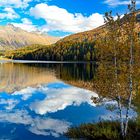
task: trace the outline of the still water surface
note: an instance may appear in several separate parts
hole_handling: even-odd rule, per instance
[[[117,107],[117,101],[113,99],[108,95],[104,96],[99,94],[97,88],[103,87],[104,82],[103,76],[98,81],[97,69],[96,65],[91,63],[73,64],[54,64],[34,64],[30,63],[26,64],[16,63],[9,63],[1,62],[0,67],[0,140],[23,140],[27,139],[40,140],[67,139],[64,134],[70,127],[77,126],[83,123],[87,123],[91,122],[95,123],[101,120],[115,120],[119,119],[119,115]],[[136,106],[132,105],[130,111],[129,118],[134,118],[134,119],[138,116],[138,112],[136,110]],[[123,113],[124,115],[127,108],[123,107]],[[99,101],[98,99],[102,97]]]

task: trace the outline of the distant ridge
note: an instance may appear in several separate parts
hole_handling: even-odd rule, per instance
[[[49,46],[45,46],[37,45],[39,46],[34,46],[34,48],[33,50],[33,46],[29,46],[23,49],[19,49],[12,51],[8,51],[5,55],[5,57],[14,59],[23,60],[35,60],[62,61],[98,61],[99,59],[100,54],[98,53],[100,52],[98,48],[98,50],[99,52],[96,51],[98,46],[99,45],[95,46],[96,41],[101,40],[99,39],[104,38],[107,32],[107,25],[105,24],[101,26],[92,30],[74,34],[67,36],[59,40],[54,44]],[[140,30],[140,24],[139,22],[135,22],[135,29],[139,34]],[[125,17],[127,16],[123,16],[121,19],[121,23],[125,25],[127,23]],[[140,14],[140,12],[138,9],[136,12],[136,16]],[[105,57],[107,58],[109,55],[111,54],[107,54]],[[99,49],[102,50],[102,48]]]
[[[58,37],[54,37],[47,35],[42,34],[35,32],[28,32],[24,30],[20,29],[22,28],[15,27],[15,26],[11,24],[7,24],[6,26],[0,26],[0,50],[8,50],[19,48],[25,46],[31,45],[33,44],[48,45],[52,44],[59,40],[59,38]]]

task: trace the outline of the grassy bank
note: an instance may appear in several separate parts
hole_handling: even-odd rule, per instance
[[[66,134],[66,135],[68,138],[79,139],[84,139],[91,140],[89,139],[96,140],[122,140],[123,138],[121,136],[120,123],[118,122],[113,122],[107,121],[109,122],[101,122],[94,124],[91,123],[87,124],[83,124],[78,127],[76,127],[70,128]],[[128,127],[128,133],[126,137],[123,139],[128,140],[138,140],[140,137],[140,124],[136,122],[130,121]]]
[[[4,56],[4,54],[5,52],[1,50],[0,51],[0,57]]]

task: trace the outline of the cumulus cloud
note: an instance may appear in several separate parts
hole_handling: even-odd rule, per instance
[[[25,8],[29,6],[29,2],[34,1],[32,0],[0,0],[0,6],[3,7],[7,7],[8,6],[16,8]]]
[[[46,136],[51,135],[55,137],[59,137],[61,135],[65,132],[67,131],[71,124],[69,122],[61,120],[49,118],[42,118],[38,117],[34,118],[30,115],[29,114],[26,110],[15,110],[11,112],[5,111],[0,111],[0,122],[6,122],[16,124],[21,124],[25,126],[29,126],[26,128],[31,132],[37,135],[42,135]]]
[[[5,8],[4,8],[3,12],[0,13],[0,19],[6,19],[4,18],[8,19],[12,19],[11,20],[18,18],[19,18],[19,16],[15,11],[13,8],[9,7]]]
[[[30,98],[35,92],[36,94],[37,89],[36,88],[28,87],[19,91],[15,91],[12,95],[14,96],[15,95],[21,95],[22,97],[21,96],[22,100],[26,100]]]
[[[0,99],[0,105],[4,105],[5,107],[5,109],[10,110],[11,110],[20,102],[18,100],[10,99]]]
[[[67,132],[67,131],[71,124],[69,122],[63,121],[57,119],[47,118],[43,119],[39,118],[35,118],[37,119],[34,119],[34,124],[36,125],[32,125],[29,129],[29,131],[30,131],[35,134],[38,135],[42,135],[46,136],[51,135],[55,137],[58,137],[64,133]]]
[[[98,13],[94,13],[88,17],[81,15],[83,14],[78,13],[72,14],[74,13],[69,13],[66,9],[60,8],[56,6],[50,6],[46,4],[42,3],[41,4],[37,4],[36,6],[31,8],[30,11],[30,15],[33,16],[38,19],[43,19],[46,21],[46,25],[42,26],[42,31],[57,31],[70,32],[74,33],[83,31],[92,29],[97,27],[103,24],[104,24],[104,20],[103,15],[102,15]]]
[[[38,114],[40,114],[42,115],[47,113],[56,112],[60,110],[62,110],[72,105],[77,106],[81,105],[83,103],[87,103],[93,106],[95,106],[96,105],[92,102],[91,97],[97,97],[98,99],[98,95],[95,93],[91,91],[79,88],[66,85],[65,84],[60,82],[61,83],[56,83],[51,85],[45,86],[47,85],[41,85],[37,88],[28,87],[19,91],[17,91],[12,94],[13,96],[17,95],[21,96],[22,101],[23,100],[27,100],[37,93],[41,93],[46,96],[43,100],[39,100],[32,103],[31,102],[30,109],[34,111]],[[49,86],[51,87],[48,87]]]
[[[64,87],[63,83],[59,82],[61,83],[56,83],[54,84],[59,86],[57,87],[51,87],[53,88],[43,85],[45,86],[41,85],[37,88],[28,87],[19,91],[17,91],[12,94],[13,96],[17,95],[21,96],[22,101],[23,100],[27,100],[33,96],[33,94],[40,93],[41,93],[47,96],[46,97],[44,100],[34,102],[30,105],[30,109],[34,111],[38,114],[42,114],[41,115],[45,114],[49,112],[57,112],[58,110],[62,110],[71,105],[79,106],[79,105],[83,103],[87,103],[93,106],[95,106],[91,99],[92,96],[97,97],[99,96],[95,93],[91,91],[75,87],[67,86],[65,85]],[[60,89],[59,87],[60,85]]]
[[[12,24],[16,27],[18,27],[22,29],[30,32],[35,31],[37,31],[37,26],[32,23],[32,21],[26,18],[21,19],[22,22],[20,23],[16,23],[12,22]]]
[[[91,97],[95,97],[99,98],[97,94],[91,91],[71,86],[61,82],[57,82],[59,83],[53,83],[46,85],[41,85],[36,88],[29,87],[22,90],[16,92],[12,94],[7,97],[1,95],[0,104],[1,108],[0,113],[0,122],[4,124],[11,123],[15,129],[19,124],[23,126],[23,132],[25,131],[24,129],[26,129],[32,133],[36,135],[48,136],[52,136],[57,138],[67,131],[68,128],[73,125],[69,119],[69,122],[65,120],[61,119],[52,118],[50,114],[44,114],[47,113],[53,113],[57,111],[62,110],[71,105],[75,106],[79,106],[83,103],[87,103],[91,105],[91,106],[95,106],[96,105],[92,102]],[[112,119],[116,120],[118,115],[117,114],[117,109],[110,112],[106,108],[113,105],[117,106],[117,102],[108,99],[104,99],[99,105],[95,111],[97,110],[101,113],[95,113],[94,111],[94,118],[95,120],[100,117],[101,119],[108,120]],[[129,118],[134,118],[136,117],[136,113],[135,111],[131,109],[129,114]],[[125,115],[126,109],[127,108],[123,107],[123,117],[127,117]],[[39,97],[41,95],[47,95],[42,98],[38,98],[38,96],[36,96],[36,93],[39,93]],[[5,106],[11,106],[9,105],[13,106],[12,109],[6,109]],[[12,134],[17,132],[15,130],[11,130]],[[35,111],[36,113],[35,115],[31,110]],[[92,113],[91,116],[93,115]]]
[[[32,123],[32,119],[30,115],[29,115],[27,111],[23,110],[16,110],[12,112],[8,111],[0,111],[0,122],[6,122],[18,124],[25,124],[23,125],[31,124]]]
[[[56,112],[60,110],[64,110],[67,107],[71,105],[79,106],[79,105],[83,103],[87,103],[93,106],[95,106],[91,99],[92,95],[94,97],[98,97],[98,95],[96,93],[86,90],[79,88],[74,87],[71,87],[67,88],[46,88],[49,89],[45,91],[47,96],[46,97],[44,100],[38,101],[35,102],[30,105],[30,109],[34,111],[38,114],[42,114],[41,115],[48,113]]]
[[[113,6],[126,5],[130,4],[130,0],[105,0],[104,4],[105,3],[109,5],[109,6]],[[140,4],[140,0],[137,0],[137,4]]]

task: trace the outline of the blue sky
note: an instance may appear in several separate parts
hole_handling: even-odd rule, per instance
[[[5,25],[9,23],[28,31],[38,31],[48,33],[49,35],[58,36],[64,36],[66,35],[84,31],[93,29],[103,24],[104,22],[104,18],[103,20],[104,14],[107,10],[108,11],[112,10],[115,17],[115,13],[117,13],[124,14],[127,10],[127,4],[131,1],[127,0],[0,0],[0,25]],[[139,8],[140,6],[140,0],[137,0],[137,8]]]

